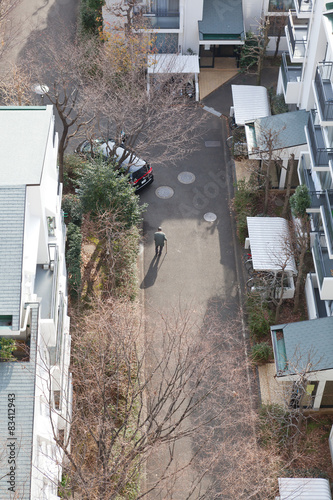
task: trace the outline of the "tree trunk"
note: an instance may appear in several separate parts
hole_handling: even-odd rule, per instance
[[[283,218],[286,218],[288,209],[290,196],[291,188],[292,177],[295,169],[295,155],[291,153],[290,160],[288,163],[287,182],[287,186],[282,215]]]
[[[298,274],[297,276],[295,288],[294,308],[294,312],[298,311],[299,303],[300,291],[303,278],[304,270],[304,264],[305,256],[307,249],[308,248],[302,248],[299,258]]]
[[[64,174],[64,162],[65,144],[66,138],[68,134],[68,126],[63,123],[63,131],[59,142],[58,149],[58,153],[59,173],[59,182],[63,184]]]
[[[294,312],[298,311],[301,286],[303,279],[305,263],[305,256],[307,251],[309,247],[309,233],[310,229],[309,225],[309,221],[307,219],[303,220],[302,225],[301,246],[301,250],[299,256],[298,273],[295,286],[294,310]]]
[[[267,166],[265,176],[265,188],[264,207],[264,213],[266,216],[268,209],[269,196],[270,188],[270,176],[272,160],[271,158],[272,154],[271,152],[269,153],[270,157],[269,161],[267,162]]]

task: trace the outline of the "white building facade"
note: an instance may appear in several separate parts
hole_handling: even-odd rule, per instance
[[[305,130],[307,144],[300,156],[298,171],[300,182],[308,187],[311,197],[311,207],[307,210],[311,217],[311,242],[314,267],[314,272],[308,274],[306,281],[306,293],[308,310],[310,319],[333,315],[333,136],[333,24],[333,4],[322,0],[294,0],[294,9],[290,11],[286,31],[288,46],[288,53],[284,54],[278,82],[278,92],[283,93],[287,103],[295,108],[309,110],[309,117]]]
[[[72,394],[72,385],[69,370],[71,341],[67,311],[67,285],[65,259],[65,229],[61,209],[62,186],[59,182],[57,163],[58,137],[55,131],[53,106],[39,107],[0,107],[0,127],[2,140],[0,146],[0,339],[14,339],[16,344],[11,359],[4,361],[0,355],[0,438],[1,442],[0,477],[0,498],[40,499],[58,499],[58,487],[62,477],[63,453],[56,444],[56,438],[66,442],[68,436]]]
[[[190,54],[197,54],[200,60],[200,67],[215,67],[220,57],[237,57],[238,48],[244,44],[246,32],[257,30],[260,19],[266,16],[276,17],[285,16],[293,0],[140,0],[134,10],[137,15],[142,15],[148,23],[150,30],[156,35],[156,46],[159,52],[167,53]],[[115,23],[119,23],[119,19],[112,15],[112,7],[119,4],[119,0],[106,0],[106,5],[103,10],[103,17],[106,26],[112,27]],[[272,30],[268,51],[275,52],[276,38]],[[283,31],[280,43],[280,49],[286,50],[286,43]]]

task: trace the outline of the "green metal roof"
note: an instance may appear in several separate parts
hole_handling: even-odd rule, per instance
[[[266,131],[270,130],[277,137],[275,150],[276,149],[286,148],[306,144],[305,127],[308,121],[309,112],[304,110],[299,110],[297,111],[284,113],[256,119],[253,123],[255,128],[256,143],[260,150],[260,139],[261,131]]]
[[[278,376],[298,373],[304,370],[311,372],[325,370],[333,368],[333,316],[311,320],[271,326],[271,331],[274,353],[276,368]]]
[[[242,4],[242,0],[233,0],[231,3],[230,0],[204,0],[203,11],[203,17],[202,21],[198,21],[199,27],[199,36],[200,40],[243,40],[244,38],[244,28]]]

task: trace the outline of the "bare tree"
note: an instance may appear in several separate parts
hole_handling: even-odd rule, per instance
[[[22,1],[20,0],[1,0],[0,5],[0,59],[2,58],[8,48],[12,46],[15,42],[15,39],[18,29],[13,27],[13,23],[11,21],[10,16],[13,11],[17,5]]]
[[[291,193],[292,180],[295,170],[297,164],[295,159],[295,155],[296,154],[292,153],[289,160],[288,164],[287,181],[287,185],[284,203],[282,213],[282,217],[286,218],[288,209],[289,207],[289,201]]]
[[[257,85],[261,85],[261,78],[264,60],[269,40],[268,34],[270,26],[269,18],[261,18],[255,33],[248,33],[246,42],[242,49],[240,59],[240,64],[243,69],[247,71],[256,65],[257,82],[256,80]]]
[[[279,142],[279,136],[281,132],[281,129],[277,130],[270,127],[265,127],[264,125],[259,127],[258,136],[258,153],[261,158],[261,170],[260,175],[262,176],[265,193],[264,198],[264,214],[267,214],[269,198],[269,194],[271,185],[271,179],[274,163],[279,160],[280,156],[281,146]]]
[[[124,149],[123,155],[119,160],[119,165],[127,158],[132,162],[135,155],[144,159],[153,157],[155,164],[168,165],[180,160],[196,148],[197,141],[202,136],[205,119],[204,114],[197,107],[185,94],[184,89],[188,76],[172,73],[152,75],[150,89],[148,93],[146,77],[143,71],[137,71],[135,67],[127,66],[127,72],[114,72],[112,65],[108,64],[110,54],[102,47],[98,60],[104,70],[101,78],[95,82],[96,87],[95,96],[98,90],[98,98],[96,102],[96,115],[98,112],[100,133],[105,138],[111,137],[116,141],[112,153],[121,145]],[[125,133],[125,142],[122,140]]]
[[[60,23],[56,23],[51,30],[42,34],[26,56],[24,68],[29,65],[30,69],[31,83],[44,91],[42,99],[54,105],[63,126],[59,142],[58,155],[60,180],[63,181],[64,154],[70,140],[78,134],[80,130],[89,125],[94,119],[91,103],[87,100],[87,96],[92,97],[92,94],[82,92],[88,84],[87,74],[94,73],[95,43],[93,39],[82,42],[73,35],[71,31],[63,27]]]
[[[72,333],[74,346],[72,366],[75,394],[70,436],[71,450],[68,439],[63,442],[55,435],[58,444],[64,451],[69,464],[68,472],[73,490],[79,492],[82,498],[116,498],[128,488],[139,484],[138,478],[151,453],[163,446],[169,447],[170,457],[158,472],[158,479],[149,481],[147,489],[153,491],[163,479],[169,480],[180,471],[172,471],[174,444],[178,441],[197,434],[205,423],[212,422],[220,410],[219,405],[215,409],[205,407],[205,401],[220,383],[218,379],[207,377],[208,373],[217,363],[217,351],[209,348],[205,342],[194,339],[189,317],[176,318],[173,324],[165,324],[158,350],[154,349],[152,343],[144,343],[140,324],[134,306],[129,303],[104,297],[103,301],[96,302],[94,311],[79,320]],[[136,498],[144,497],[147,493],[143,488]],[[200,411],[200,422],[193,419]]]
[[[22,67],[17,65],[12,65],[5,73],[0,76],[0,96],[1,102],[5,105],[25,106],[33,104],[35,99],[31,89],[32,81],[29,68]]]
[[[294,308],[294,312],[298,311],[299,305],[300,295],[302,284],[304,283],[305,275],[306,263],[305,261],[306,255],[310,247],[310,221],[308,215],[304,215],[298,218],[294,221],[291,222],[291,228],[290,232],[292,239],[292,244],[296,263],[298,272],[295,287]]]

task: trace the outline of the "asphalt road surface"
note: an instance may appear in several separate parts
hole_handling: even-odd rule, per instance
[[[230,196],[233,190],[233,163],[230,159],[225,143],[227,135],[224,119],[208,113],[198,106],[198,116],[202,113],[207,114],[207,121],[202,130],[202,137],[198,142],[196,151],[184,160],[180,160],[176,165],[159,166],[154,169],[155,180],[140,196],[142,201],[149,204],[144,220],[142,258],[143,256],[143,268],[140,286],[143,296],[147,324],[158,349],[160,343],[161,319],[185,310],[189,311],[191,319],[200,329],[204,321],[213,320],[212,316],[217,309],[224,321],[237,316],[239,311],[239,288],[237,276],[235,250],[239,246],[235,241],[234,230],[230,212]],[[169,495],[164,491],[152,494],[151,499],[163,499],[182,500],[187,499],[198,472],[190,467],[175,486]],[[181,467],[191,460],[194,448],[191,438],[181,442],[176,449],[176,463]],[[168,240],[168,250],[164,250],[160,258],[156,260],[153,235],[160,225]],[[148,463],[148,477],[158,473],[165,463],[166,458],[157,453]],[[203,488],[209,488],[209,479],[203,482]],[[199,498],[197,489],[190,498]],[[149,158],[150,163],[154,167],[154,160]]]

